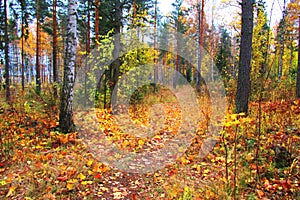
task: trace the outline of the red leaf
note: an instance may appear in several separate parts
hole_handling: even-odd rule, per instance
[[[94,178],[99,179],[103,176],[100,174],[96,174],[94,177]]]
[[[65,176],[61,177],[56,178],[60,181],[66,181],[68,178]]]

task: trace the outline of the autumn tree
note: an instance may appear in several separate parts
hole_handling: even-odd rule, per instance
[[[77,22],[76,18],[77,12],[77,0],[68,0],[68,20],[67,35],[65,55],[63,85],[62,89],[60,109],[59,120],[60,127],[62,131],[66,133],[72,131],[74,127],[73,121],[72,116],[73,118],[73,112],[72,107],[73,101],[74,85],[76,58],[77,36]]]
[[[271,31],[268,24],[268,20],[265,11],[265,5],[264,1],[259,0],[257,3],[256,8],[256,16],[253,31],[252,58],[251,66],[252,64],[251,77],[252,82],[253,80],[252,89],[253,94],[259,88],[258,85],[259,81],[257,81],[259,78],[263,76],[266,72],[268,63],[266,63],[269,50],[269,47]]]
[[[240,49],[239,62],[238,79],[236,97],[236,113],[248,113],[248,104],[250,93],[250,75],[251,69],[252,47],[253,24],[253,8],[254,0],[242,0],[241,4],[242,10],[242,19],[241,38]]]
[[[299,58],[300,52],[300,44],[299,40],[300,36],[300,30],[299,26],[300,22],[300,0],[292,0],[287,6],[285,18],[286,33],[285,36],[285,46],[289,51],[289,53],[285,54],[284,58],[289,59],[288,63],[286,60],[286,64],[287,62],[289,66],[289,72],[290,76],[294,79],[296,76],[296,96],[299,97],[300,95],[300,71],[299,62],[300,56]],[[294,61],[297,56],[297,51],[298,51],[298,58],[298,63],[294,62]],[[298,50],[297,49],[296,46],[297,42],[298,44]]]

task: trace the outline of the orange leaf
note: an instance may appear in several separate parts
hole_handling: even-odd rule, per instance
[[[259,198],[262,198],[264,196],[264,192],[260,190],[257,189],[256,192],[258,194]]]

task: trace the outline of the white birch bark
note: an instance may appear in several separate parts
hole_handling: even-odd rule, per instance
[[[68,21],[67,34],[65,54],[64,71],[64,76],[62,92],[61,98],[60,115],[60,127],[63,132],[68,132],[72,131],[73,127],[73,118],[72,120],[73,114],[72,108],[74,88],[75,70],[76,58],[77,36],[77,22],[76,18],[77,12],[77,0],[69,0],[68,13]]]

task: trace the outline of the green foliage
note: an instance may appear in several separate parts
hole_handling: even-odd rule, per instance
[[[221,28],[221,32],[220,41],[218,46],[218,50],[216,58],[216,66],[218,69],[223,79],[227,82],[228,80],[232,75],[232,67],[233,67],[231,50],[232,46],[231,42],[232,38],[230,36],[228,32],[225,28]]]

